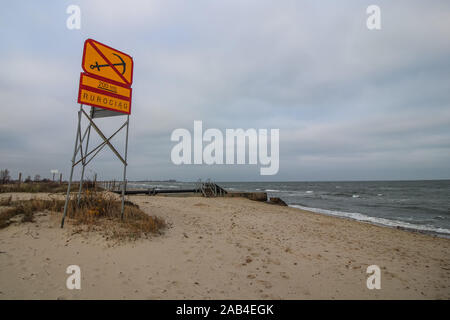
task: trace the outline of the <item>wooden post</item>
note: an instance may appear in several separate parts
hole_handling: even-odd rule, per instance
[[[20,187],[22,177],[22,173],[20,172],[19,171],[18,184]]]
[[[96,190],[97,177],[97,173],[95,173],[94,176],[94,190]]]
[[[62,183],[62,173],[60,173],[60,177],[59,182],[60,186]]]

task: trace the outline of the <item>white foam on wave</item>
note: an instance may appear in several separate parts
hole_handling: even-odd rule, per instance
[[[352,197],[355,198],[359,198],[360,196],[356,194],[353,194]]]
[[[427,225],[419,225],[402,221],[388,219],[368,216],[360,213],[344,212],[324,209],[307,207],[298,205],[289,205],[292,207],[304,210],[327,215],[349,218],[354,220],[380,225],[392,227],[397,227],[414,230],[436,233],[444,234],[450,236],[450,230]]]
[[[308,190],[307,189],[306,194],[311,194],[314,192],[310,190]]]
[[[278,192],[281,190],[271,189],[265,189],[266,192]]]

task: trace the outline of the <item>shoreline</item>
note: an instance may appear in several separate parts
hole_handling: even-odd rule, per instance
[[[396,181],[391,185],[384,181],[368,181],[364,186],[356,185],[351,181],[315,182],[272,182],[267,184],[258,182],[222,182],[221,186],[232,192],[239,192],[238,190],[249,193],[264,192],[270,197],[278,197],[285,201],[290,206],[322,214],[351,219],[358,221],[432,235],[445,238],[450,238],[450,222],[447,210],[449,204],[444,194],[450,185],[441,183],[450,180],[436,180],[434,184],[427,184],[423,181],[419,180],[422,184],[411,184],[417,180],[405,181]],[[168,189],[177,187],[181,188],[190,185],[186,182],[178,182],[178,185],[168,185],[158,187]],[[133,186],[137,188],[143,188],[144,184],[140,183]],[[426,192],[421,189],[426,187]]]
[[[398,225],[394,225],[384,224],[380,222],[368,221],[362,220],[344,215],[347,214],[356,214],[365,216],[368,218],[374,218],[361,213],[352,213],[342,212],[342,215],[339,214],[327,213],[324,211],[332,211],[326,209],[316,208],[312,208],[298,205],[288,204],[289,207],[308,212],[337,218],[345,219],[358,222],[392,229],[401,230],[409,232],[423,234],[446,239],[450,239],[450,233],[441,232],[433,230],[418,229],[422,226],[418,225],[414,225],[414,227],[410,227]],[[387,220],[392,223],[401,223],[405,224],[405,222],[381,218],[379,219]]]

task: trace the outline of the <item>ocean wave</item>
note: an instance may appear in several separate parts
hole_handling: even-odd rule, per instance
[[[343,192],[339,193],[326,193],[325,195],[333,197],[346,197],[359,198],[362,196],[359,194],[357,194],[349,192]]]
[[[265,189],[266,192],[280,192],[280,190],[274,189]]]
[[[366,222],[378,225],[407,229],[426,232],[436,233],[445,235],[450,237],[450,230],[448,229],[436,227],[428,225],[419,225],[402,221],[388,219],[368,216],[360,213],[346,212],[323,209],[318,208],[314,208],[298,205],[288,205],[291,207],[322,214],[328,215],[348,218],[359,221]]]

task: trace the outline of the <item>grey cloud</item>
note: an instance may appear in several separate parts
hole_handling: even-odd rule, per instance
[[[193,120],[203,120],[205,128],[280,128],[280,173],[270,179],[366,179],[393,176],[400,178],[450,177],[450,147],[449,104],[450,4],[445,1],[378,1],[382,11],[382,31],[370,32],[365,27],[367,1],[319,4],[315,1],[198,1],[129,1],[126,6],[110,1],[81,1],[82,31],[65,30],[65,4],[40,6],[14,5],[0,14],[0,21],[8,21],[8,28],[16,37],[5,35],[4,59],[0,60],[0,99],[8,108],[0,123],[0,132],[6,132],[0,143],[0,166],[44,174],[51,168],[58,168],[67,175],[76,126],[76,96],[83,39],[91,37],[131,53],[136,61],[130,134],[129,179],[156,178],[194,179],[208,176],[220,180],[261,180],[257,166],[174,166],[170,160],[170,134],[176,127],[192,130]],[[120,177],[120,164],[109,151],[92,163],[92,170],[106,177]],[[99,121],[106,132],[111,132],[121,119]],[[40,30],[32,38],[28,36],[32,29]],[[14,20],[6,11],[14,13]]]

